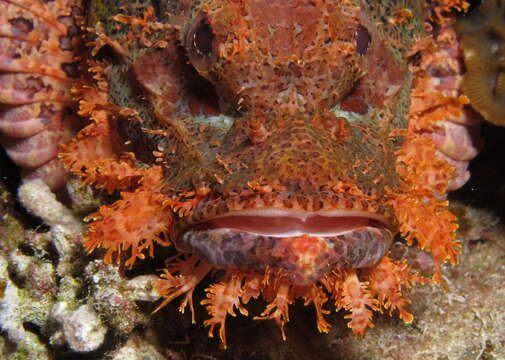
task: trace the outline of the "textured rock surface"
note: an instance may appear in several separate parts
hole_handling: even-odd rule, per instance
[[[48,229],[38,226],[33,230],[27,221],[26,216],[14,211],[15,199],[0,182],[0,301],[0,359],[77,359],[81,353],[86,358],[101,358],[109,348],[119,347],[137,325],[148,323],[149,311],[140,312],[135,300],[152,301],[157,299],[150,284],[153,276],[138,276],[130,279],[120,276],[118,267],[102,265],[101,261],[90,262],[81,246],[82,232],[81,222],[64,206],[60,203],[43,182],[37,180],[24,184],[19,191],[19,198],[25,208],[42,219],[45,224],[50,225]],[[124,336],[111,341],[105,336],[110,333],[112,337],[119,335]]]
[[[169,350],[165,351],[149,343],[140,336],[132,335],[124,345],[111,354],[113,360],[183,360],[184,358],[177,352]]]

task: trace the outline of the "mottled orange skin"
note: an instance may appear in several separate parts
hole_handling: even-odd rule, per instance
[[[59,155],[72,172],[83,177],[85,182],[121,195],[119,200],[93,214],[85,246],[89,250],[106,248],[105,263],[118,262],[130,267],[146,255],[155,255],[155,245],[177,244],[178,236],[187,226],[229,211],[267,207],[311,211],[340,209],[363,211],[386,217],[391,229],[399,230],[409,242],[433,253],[436,268],[434,280],[441,281],[439,265],[445,261],[456,262],[455,218],[447,209],[447,202],[440,199],[454,175],[452,166],[438,158],[429,134],[437,129],[434,111],[454,106],[453,113],[461,116],[465,102],[456,89],[450,93],[423,84],[423,79],[430,80],[429,70],[441,66],[442,52],[453,40],[434,40],[424,22],[443,23],[449,11],[465,4],[458,1],[391,1],[374,2],[323,0],[234,0],[180,1],[158,13],[152,8],[141,9],[130,7],[128,1],[95,1],[90,2],[88,18],[96,37],[90,44],[89,77],[75,82],[74,94],[79,102],[79,114],[91,121]],[[226,347],[225,324],[227,315],[248,314],[245,304],[262,295],[268,304],[258,319],[274,319],[282,327],[289,320],[288,307],[298,296],[316,308],[318,330],[326,332],[330,326],[323,317],[330,311],[324,307],[331,299],[337,309],[348,310],[349,327],[358,335],[372,324],[373,311],[398,311],[403,321],[413,320],[402,292],[416,283],[429,281],[410,270],[407,264],[386,257],[368,269],[331,268],[313,283],[295,283],[283,268],[250,269],[246,267],[227,268],[209,289],[203,302],[212,317],[204,322],[212,334],[218,324],[221,340]],[[213,265],[186,253],[167,260],[167,266],[155,287],[164,298],[161,306],[184,294],[181,311],[188,305],[193,309],[192,294],[198,283],[214,269]],[[317,256],[312,237],[303,235],[290,244],[296,256],[310,262]],[[220,112],[233,118],[230,126],[202,116]],[[427,106],[420,112],[410,106],[414,97]]]

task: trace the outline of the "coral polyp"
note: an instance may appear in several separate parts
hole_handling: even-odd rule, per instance
[[[472,105],[486,120],[496,125],[505,126],[504,112],[505,108],[505,76],[503,72],[503,55],[504,51],[503,22],[504,7],[500,1],[492,0],[483,2],[481,6],[459,20],[456,28],[461,40],[461,46],[464,51],[464,62],[468,70],[463,80],[462,89],[469,97]]]

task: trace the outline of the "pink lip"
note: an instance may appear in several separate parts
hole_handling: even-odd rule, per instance
[[[339,210],[329,210],[312,212],[300,210],[292,210],[273,208],[260,208],[254,209],[228,212],[210,219],[196,226],[196,228],[214,229],[225,228],[267,236],[276,237],[287,237],[303,235],[318,236],[333,236],[343,234],[358,228],[367,226],[376,227],[390,227],[386,218],[381,216],[361,211]]]

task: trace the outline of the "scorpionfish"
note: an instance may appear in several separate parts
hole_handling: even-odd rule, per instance
[[[477,152],[471,132],[479,118],[466,108],[468,100],[459,89],[462,77],[458,40],[453,29],[453,13],[467,9],[465,1],[449,0],[195,0],[163,1],[91,0],[78,6],[76,1],[1,0],[1,39],[0,84],[12,91],[26,83],[26,100],[15,102],[15,91],[0,98],[11,113],[16,111],[32,122],[46,114],[58,119],[54,125],[71,123],[72,112],[89,123],[63,148],[58,160],[86,183],[115,195],[116,201],[91,214],[84,246],[88,252],[104,248],[104,263],[120,263],[129,269],[147,256],[154,257],[162,246],[174,246],[177,255],[168,259],[155,287],[164,300],[159,307],[181,297],[180,310],[193,309],[193,291],[205,278],[212,279],[202,302],[210,316],[204,322],[212,337],[217,327],[222,344],[226,347],[226,316],[249,315],[249,299],[263,297],[267,307],[253,319],[275,319],[282,331],[289,318],[289,306],[297,297],[315,308],[318,331],[327,332],[331,326],[324,315],[342,309],[354,334],[361,334],[371,325],[374,311],[397,313],[406,322],[413,321],[404,292],[417,283],[441,282],[441,263],[456,263],[460,245],[455,237],[457,225],[445,199],[446,191],[460,187],[468,178],[467,163]],[[406,261],[392,258],[390,249],[397,233],[409,244],[432,254],[435,269],[431,278],[415,272]],[[20,134],[21,115],[3,112],[0,121],[8,128],[29,139],[38,131]],[[76,24],[82,24],[82,37],[74,39]]]

